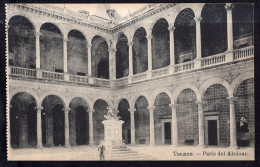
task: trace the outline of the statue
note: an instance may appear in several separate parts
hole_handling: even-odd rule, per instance
[[[107,107],[108,111],[107,115],[103,116],[108,120],[119,120],[119,117],[117,116],[117,112],[116,114],[110,107]]]

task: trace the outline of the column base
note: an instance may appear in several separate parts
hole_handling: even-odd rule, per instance
[[[201,149],[206,148],[206,145],[199,145],[196,147],[201,148],[203,148]]]
[[[172,144],[171,147],[173,148],[177,148],[179,146],[176,144]]]
[[[38,145],[34,148],[36,149],[40,149],[44,147],[42,145]]]
[[[231,149],[241,149],[237,146],[239,145],[232,145],[227,148]]]
[[[150,142],[149,147],[154,147],[155,145],[155,143],[151,143]]]
[[[169,68],[169,74],[173,74],[175,72],[174,69],[174,65],[170,65]]]
[[[65,144],[64,147],[69,148],[72,146],[69,144]]]
[[[147,74],[147,79],[151,79],[152,77],[152,71],[149,71],[148,69]]]
[[[233,50],[228,50],[225,52],[226,56],[226,62],[232,62],[234,59],[233,55],[234,57],[233,52]]]

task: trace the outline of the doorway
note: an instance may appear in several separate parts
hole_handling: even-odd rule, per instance
[[[217,116],[206,116],[205,119],[205,135],[206,145],[211,146],[218,146],[220,141],[219,136],[219,117]]]
[[[88,138],[89,140],[89,133],[88,135],[89,130],[88,119],[88,115],[85,108],[82,106],[80,106],[76,108],[76,141],[77,145],[85,145],[89,143]]]
[[[165,144],[171,144],[171,122],[165,122],[164,124],[164,128],[165,132],[164,131]]]
[[[217,144],[217,120],[208,120],[208,145],[211,145],[216,146]]]
[[[65,145],[65,129],[64,122],[65,124],[64,115],[63,109],[62,111],[63,106],[58,104],[59,105],[55,105],[55,107],[53,109],[53,142],[54,146],[61,146]]]

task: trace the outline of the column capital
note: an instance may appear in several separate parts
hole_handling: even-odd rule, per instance
[[[68,40],[67,36],[66,38],[65,36],[63,39],[63,42],[67,42]]]
[[[87,110],[87,112],[89,112],[90,114],[90,112],[94,113],[96,111],[93,109],[89,110],[91,109]]]
[[[151,40],[153,36],[152,35],[148,35],[145,37],[149,40]]]
[[[37,106],[35,107],[34,108],[34,109],[39,110],[43,110],[43,107],[41,106]]]
[[[70,108],[63,108],[62,110],[66,112],[70,111]]]
[[[225,8],[227,12],[232,12],[232,11],[234,7],[232,4],[228,3],[225,5]]]
[[[147,108],[150,112],[154,112],[155,107],[153,106],[148,106]]]
[[[174,31],[176,27],[175,27],[172,25],[171,24],[168,28],[169,31],[172,32]]]
[[[198,105],[202,105],[205,104],[205,101],[201,100],[197,101],[194,102]]]
[[[41,36],[39,35],[43,35],[39,32],[36,32],[34,33],[36,38],[39,38]]]
[[[127,110],[131,113],[134,113],[136,110],[136,108],[130,108]]]
[[[234,104],[234,102],[238,100],[238,97],[237,97],[231,96],[233,97],[227,97],[227,99],[228,99],[230,104]]]
[[[114,53],[115,53],[117,49],[116,49],[112,47],[111,46],[108,50],[109,52]]]
[[[200,23],[202,19],[202,17],[194,17],[194,21],[197,23]]]
[[[132,46],[133,44],[133,42],[128,42],[127,44],[128,46]]]
[[[176,109],[178,106],[178,104],[176,103],[172,103],[174,104],[169,104],[169,107],[174,108]]]
[[[87,48],[91,48],[92,46],[92,45],[87,43],[86,46]]]

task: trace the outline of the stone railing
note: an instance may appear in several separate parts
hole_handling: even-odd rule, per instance
[[[115,80],[115,86],[119,86],[126,85],[128,82],[128,77],[125,77]]]
[[[194,60],[192,61],[183,63],[175,65],[174,70],[175,68],[175,72],[186,71],[187,70],[194,69]]]
[[[36,69],[31,69],[19,67],[9,66],[9,75],[11,76],[27,78],[45,79],[52,80],[58,80],[62,81],[75,83],[88,84],[101,87],[106,87],[121,86],[126,85],[133,82],[143,81],[148,79],[162,76],[163,77],[172,74],[190,70],[194,69],[198,69],[206,67],[213,67],[213,66],[231,62],[234,61],[241,60],[254,57],[254,46],[251,46],[239,49],[233,51],[233,54],[226,53],[226,52],[211,56],[202,58],[200,63],[197,59],[191,61],[175,65],[171,67],[166,67],[154,70],[150,73],[144,72],[134,75],[130,77],[126,77],[114,80],[95,78],[88,76],[81,76],[61,73],[46,71],[40,69],[34,70]],[[174,68],[174,71],[169,72],[171,68]],[[200,65],[201,62],[201,67]]]
[[[31,78],[35,78],[36,76],[36,71],[35,69],[31,69],[19,67],[15,67],[11,66],[10,69],[10,75],[15,76],[24,77]]]
[[[239,49],[234,51],[234,60],[243,59],[243,58],[252,57],[254,56],[254,46],[250,46],[248,47]]]
[[[64,74],[62,73],[53,72],[47,71],[42,71],[42,78],[45,79],[60,80],[64,80]]]
[[[157,69],[152,71],[152,77],[160,76],[169,74],[169,67],[165,67],[163,68]]]
[[[225,53],[220,53],[222,54],[219,54],[207,57],[201,59],[201,65],[202,67],[209,66],[225,62],[226,58],[226,57]]]
[[[72,75],[70,75],[70,82],[80,83],[84,83],[85,84],[89,83],[88,77],[84,76]]]
[[[133,82],[147,79],[147,72],[142,72],[144,73],[141,73],[133,75],[132,82],[133,80]]]
[[[106,79],[96,78],[94,78],[94,85],[99,86],[106,87],[110,87],[110,80]]]

